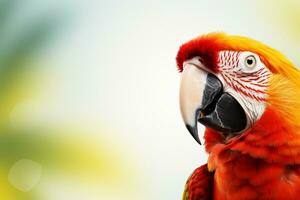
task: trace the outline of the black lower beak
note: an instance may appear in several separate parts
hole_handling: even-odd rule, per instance
[[[236,134],[242,131],[246,128],[247,124],[247,120],[245,112],[243,108],[235,98],[229,94],[223,91],[223,83],[214,75],[209,72],[206,76],[206,80],[202,80],[205,84],[204,88],[202,85],[202,91],[196,93],[200,94],[200,98],[197,100],[201,102],[195,107],[193,112],[186,109],[193,116],[183,115],[186,122],[186,126],[189,131],[195,140],[200,144],[200,140],[198,134],[197,125],[197,121],[205,126],[225,134],[233,133]],[[182,99],[185,101],[181,101],[186,104],[184,105],[189,105],[186,99]],[[188,109],[188,106],[183,107]],[[196,90],[191,91],[195,93]],[[203,74],[201,78],[204,78]]]
[[[246,128],[247,121],[246,119],[246,115],[243,109],[236,99],[229,94],[228,93],[224,93],[215,101],[217,102],[211,102],[212,105],[214,105],[214,109],[209,113],[205,114],[205,109],[203,110],[204,114],[200,114],[198,120],[200,123],[206,126],[221,132],[224,133],[236,133],[240,132]]]

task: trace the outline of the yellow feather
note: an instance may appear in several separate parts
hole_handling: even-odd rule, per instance
[[[296,125],[300,125],[300,93],[300,89],[298,85],[297,85],[286,77],[283,76],[279,74],[274,74],[271,79],[269,83],[267,103],[271,105],[277,109],[282,115],[283,119],[287,119],[290,122]]]
[[[228,50],[246,51],[250,51],[259,55],[264,64],[270,69],[273,74],[278,74],[278,73],[287,78],[293,82],[300,88],[300,71],[295,67],[293,63],[286,58],[283,54],[273,48],[253,39],[241,36],[233,35],[228,35],[224,33],[220,32],[214,32],[200,37],[213,38],[217,44],[221,46]]]
[[[216,45],[221,46],[225,50],[248,51],[258,54],[260,58],[273,74],[271,78],[269,83],[269,87],[267,92],[268,96],[267,100],[267,104],[271,105],[275,107],[281,112],[283,117],[291,122],[298,125],[300,121],[300,71],[295,67],[293,63],[286,58],[283,54],[273,48],[266,45],[260,42],[246,37],[234,35],[228,35],[224,33],[217,32],[215,33],[211,33],[200,37],[212,38],[215,41]]]

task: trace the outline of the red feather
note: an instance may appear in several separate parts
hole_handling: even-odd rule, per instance
[[[212,198],[213,178],[213,174],[208,171],[207,165],[203,165],[195,170],[187,181],[185,191],[183,196],[183,200],[209,200]]]
[[[281,200],[285,199],[294,200],[299,199],[300,195],[300,146],[295,141],[300,140],[299,128],[284,121],[276,109],[269,106],[262,117],[251,130],[242,134],[239,138],[234,138],[226,142],[218,133],[208,128],[205,133],[206,145],[206,149],[210,154],[209,166],[214,166],[215,173],[214,178],[214,199],[218,199],[222,200],[229,199],[272,199]]]
[[[220,33],[213,33],[196,38],[182,45],[180,48],[176,58],[177,65],[180,72],[183,70],[183,62],[195,56],[201,56],[206,67],[210,67],[212,71],[219,72],[217,64],[218,52],[224,50],[251,51],[257,53],[262,61],[273,74],[272,78],[268,88],[268,97],[265,101],[267,106],[263,115],[254,125],[251,129],[235,137],[228,140],[221,134],[216,131],[207,128],[205,132],[205,146],[206,150],[209,154],[208,164],[197,169],[192,175],[187,182],[183,200],[256,200],[295,200],[300,199],[300,150],[299,101],[300,73],[291,62],[286,59],[282,54],[271,48],[257,41],[238,36],[230,36]]]
[[[183,62],[195,56],[201,56],[205,65],[211,67],[212,72],[213,71],[217,71],[218,67],[217,68],[217,63],[218,53],[221,49],[217,42],[218,37],[202,36],[200,37],[192,40],[182,45],[179,50],[176,59],[177,65],[180,72],[183,70]]]

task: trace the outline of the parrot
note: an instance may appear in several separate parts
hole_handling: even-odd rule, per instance
[[[201,35],[183,44],[179,48],[176,58],[177,68],[180,74],[179,100],[181,116],[188,131],[197,142],[201,144],[197,125],[204,125],[204,146],[208,156],[207,163],[196,169],[187,180],[185,185],[182,200],[293,200],[300,199],[300,72],[294,64],[279,51],[257,40],[243,36],[229,34],[221,32],[214,32]]]

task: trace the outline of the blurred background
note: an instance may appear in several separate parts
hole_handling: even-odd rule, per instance
[[[175,57],[180,44],[198,35],[214,31],[220,31],[252,37],[280,50],[296,64],[300,64],[300,4],[298,0],[278,1],[222,1],[208,0],[179,1],[89,0],[0,0],[0,193],[1,199],[10,200],[100,200],[169,200],[180,199],[186,179],[195,168],[206,162],[207,157],[202,146],[198,145],[188,133],[181,119],[178,102],[178,90],[180,75],[176,70]]]

